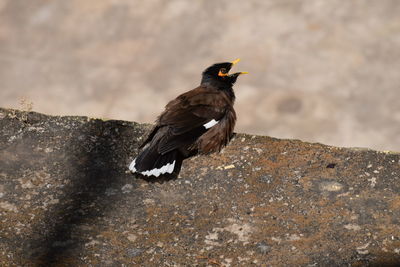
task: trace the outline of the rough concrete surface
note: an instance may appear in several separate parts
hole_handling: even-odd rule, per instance
[[[395,266],[400,263],[400,155],[370,150],[351,149],[239,133],[221,153],[194,157],[185,161],[178,179],[145,180],[127,172],[127,165],[137,152],[138,145],[150,127],[146,125],[123,121],[94,119],[86,117],[62,117],[0,109],[0,266]]]
[[[284,138],[294,138],[343,146],[368,147],[383,150],[400,150],[400,97],[399,93],[400,75],[400,0],[353,0],[349,1],[337,0],[221,0],[215,1],[157,0],[140,1],[96,0],[1,0],[0,5],[0,106],[19,108],[20,100],[33,103],[33,110],[50,114],[70,114],[114,118],[132,121],[153,122],[166,103],[177,95],[198,85],[201,71],[214,62],[243,58],[236,70],[249,71],[250,75],[240,78],[236,87],[237,99],[238,131]]]

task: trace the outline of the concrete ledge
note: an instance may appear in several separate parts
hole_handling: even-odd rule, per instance
[[[222,153],[195,157],[184,162],[179,178],[174,180],[145,181],[127,172],[127,166],[149,126],[130,122],[94,119],[83,117],[57,117],[0,108],[0,217],[1,221],[0,266],[52,266],[317,266],[395,266],[400,264],[400,154],[332,147],[293,140],[281,140],[267,137],[238,134]]]

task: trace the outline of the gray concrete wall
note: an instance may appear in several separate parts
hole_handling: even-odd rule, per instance
[[[238,122],[236,131],[288,138],[295,138],[344,146],[361,146],[379,149],[400,150],[400,105],[399,98],[400,74],[400,1],[381,1],[266,1],[160,1],[93,1],[44,1],[2,0],[0,4],[0,106],[13,107],[28,106],[33,102],[33,110],[54,114],[77,114],[147,122],[152,122],[168,100],[198,84],[202,69],[215,62],[243,58],[237,69],[249,71],[250,75],[241,78],[236,87]]]

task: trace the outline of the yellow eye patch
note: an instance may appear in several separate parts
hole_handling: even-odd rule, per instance
[[[228,76],[228,74],[225,68],[224,68],[220,69],[220,70],[218,74],[218,76],[224,77],[222,76]]]

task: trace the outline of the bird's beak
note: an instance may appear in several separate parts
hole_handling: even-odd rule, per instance
[[[231,62],[232,65],[234,65],[238,63],[239,61],[240,63],[240,58],[237,59]]]
[[[232,66],[233,66],[239,62],[240,62],[240,58],[237,59],[231,62]],[[248,74],[248,72],[240,72],[233,74],[229,75],[229,76],[239,74],[237,75],[244,74]]]
[[[237,76],[238,76],[242,74],[248,74],[248,72],[237,72],[235,73],[227,75],[230,77]]]
[[[220,71],[218,74],[218,76],[224,77],[222,76],[231,76],[243,74],[248,74],[248,72],[238,72],[233,74],[229,74],[229,72],[225,73],[224,73]],[[236,64],[241,60],[239,58],[231,62],[232,66]]]

